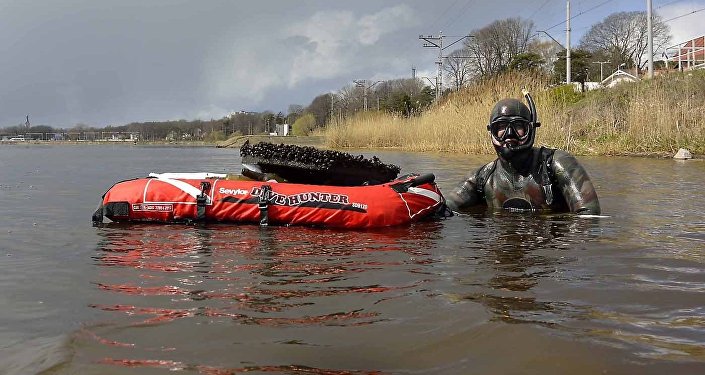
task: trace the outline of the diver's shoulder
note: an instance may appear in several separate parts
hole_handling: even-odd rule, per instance
[[[489,169],[494,167],[496,162],[499,160],[497,159],[495,159],[485,164],[478,169],[480,170]]]
[[[571,171],[584,170],[584,168],[578,159],[573,155],[569,152],[564,150],[556,149],[553,155],[551,163],[551,167],[554,172],[562,170]]]
[[[575,156],[570,153],[570,152],[560,149],[554,149],[553,152],[553,159],[554,161],[567,160],[576,160]]]

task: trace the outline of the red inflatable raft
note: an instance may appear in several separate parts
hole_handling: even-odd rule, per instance
[[[192,222],[204,221],[214,222],[257,223],[261,225],[305,225],[342,228],[371,228],[401,225],[420,220],[433,214],[444,204],[444,199],[431,174],[421,176],[409,175],[381,185],[347,187],[252,181],[240,181],[224,179],[225,175],[201,174],[151,174],[149,178],[143,178],[119,182],[106,192],[100,206],[93,216],[93,223],[99,223],[106,217],[113,221]]]

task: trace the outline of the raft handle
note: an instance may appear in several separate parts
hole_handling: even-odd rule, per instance
[[[410,187],[415,187],[427,183],[431,183],[435,181],[435,175],[432,173],[422,175],[418,176],[408,181],[391,185],[390,187],[399,193],[403,193],[408,191]]]
[[[435,176],[432,172],[427,174],[421,175],[410,181],[410,187],[414,187],[427,183],[431,183],[435,181]]]
[[[260,221],[259,225],[264,227],[269,225],[268,204],[272,194],[271,186],[267,185],[262,185],[258,203],[258,206],[260,210]]]

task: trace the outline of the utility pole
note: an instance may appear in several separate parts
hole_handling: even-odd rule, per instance
[[[354,84],[355,82],[355,87],[362,88],[363,88],[363,105],[364,111],[367,111],[367,99],[366,84],[366,80],[353,80]]]
[[[610,63],[610,61],[597,61],[592,63],[599,64],[600,64],[600,82],[604,81],[603,80],[603,64]]]
[[[439,32],[439,36],[426,36],[420,35],[418,38],[427,42],[423,44],[423,47],[429,47],[438,48],[439,52],[438,60],[436,62],[438,69],[435,88],[436,88],[436,101],[439,100],[442,93],[442,89],[443,81],[442,83],[443,60],[445,57],[443,54],[443,50],[457,43],[466,38],[472,37],[472,35],[463,36],[451,43],[446,46],[443,45],[443,38],[448,36],[444,36],[442,32]]]
[[[331,103],[330,114],[330,118],[329,123],[331,123],[332,124],[334,116],[334,98],[335,96],[332,92],[330,95]]]
[[[570,30],[571,32],[570,23],[570,0],[567,0],[566,33],[566,83],[569,84],[571,83],[571,64],[570,43]]]
[[[653,68],[653,39],[652,16],[652,0],[647,0],[647,17],[648,39],[648,46],[647,50],[648,64],[648,78],[653,78],[653,73],[654,75]]]
[[[367,95],[368,89],[372,88],[374,86],[383,81],[377,81],[369,85],[367,85],[367,80],[354,80],[355,86],[363,88],[363,105],[364,111],[368,111],[368,104]]]
[[[438,66],[438,70],[436,80],[436,102],[440,98],[442,82],[442,75],[443,53],[442,55],[443,47],[443,35],[441,31],[438,36],[426,36],[420,35],[418,38],[427,42],[422,45],[424,47],[429,47],[438,48],[439,57],[436,63]]]

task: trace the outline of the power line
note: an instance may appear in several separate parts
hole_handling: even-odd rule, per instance
[[[536,9],[528,18],[529,19],[533,19],[533,18],[547,3],[551,0],[545,0],[543,4]]]
[[[593,7],[579,13],[569,18],[569,20],[571,20],[584,14],[589,12],[610,2],[615,1],[613,0],[607,0]],[[543,30],[547,31],[551,29],[566,23],[568,21],[566,20],[552,26]]]
[[[447,8],[446,9],[445,11],[440,14],[440,16],[435,19],[431,24],[432,27],[434,27],[441,19],[445,17],[448,12],[449,11],[457,5],[461,0],[456,0],[452,5]]]
[[[677,16],[663,21],[665,23],[681,18],[687,16],[697,13],[701,11],[705,10],[705,7],[690,12],[688,13]]]
[[[444,25],[444,29],[448,28],[452,25],[465,14],[466,11],[472,6],[475,1],[476,0],[468,0],[458,13],[456,14],[457,15]]]
[[[441,33],[437,36],[427,35],[428,36],[420,35],[418,39],[425,41],[422,47],[427,47],[438,48],[439,54],[436,64],[438,65],[438,71],[436,81],[436,102],[439,98],[442,93],[442,83],[443,65],[443,61],[447,56],[443,56],[443,50],[467,38],[473,37],[472,35],[468,35],[460,37],[455,41],[449,44],[444,46],[443,39],[447,37]]]
[[[451,16],[451,20],[449,22],[448,18],[445,23],[438,29],[444,30],[455,22],[459,17],[463,15],[472,4],[476,0],[466,0],[466,2],[460,7],[458,11],[454,12],[456,17]],[[447,13],[461,3],[461,0],[456,0],[452,5],[445,9],[435,21],[431,25],[432,27],[441,21],[441,19],[445,17]],[[406,51],[412,50],[412,46],[410,44]],[[413,49],[417,48],[414,45]],[[444,37],[449,37],[448,35]]]
[[[672,0],[674,1],[670,1],[661,5],[654,9],[657,10],[668,5],[678,2],[682,1],[684,0]]]

